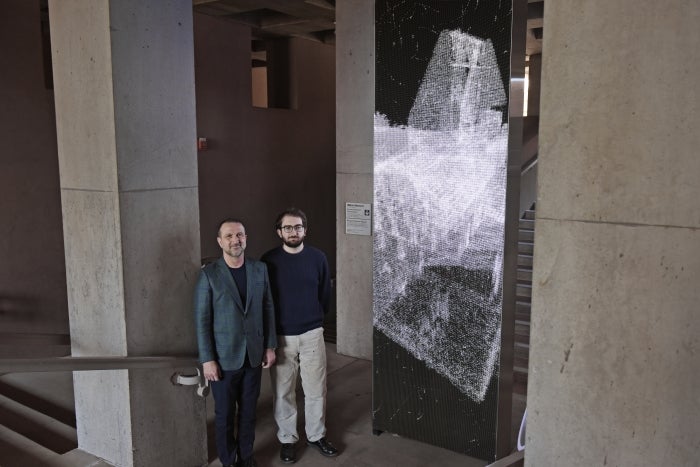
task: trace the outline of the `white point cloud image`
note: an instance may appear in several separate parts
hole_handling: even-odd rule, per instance
[[[502,291],[501,273],[502,269],[508,141],[508,125],[503,120],[507,99],[491,40],[478,38],[457,30],[446,30],[440,34],[405,126],[392,126],[386,117],[377,112],[374,123],[374,188],[375,210],[374,239],[374,326],[417,358],[446,378],[474,401],[482,401],[497,367],[500,342]]]

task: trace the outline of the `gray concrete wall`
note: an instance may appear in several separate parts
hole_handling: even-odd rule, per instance
[[[5,332],[68,333],[68,315],[64,255],[53,95],[53,91],[45,86],[42,54],[39,3],[22,0],[9,0],[3,3],[3,12],[0,16],[0,126],[0,137],[5,147],[0,153],[0,254],[3,263],[0,269],[0,328]]]
[[[72,350],[74,356],[125,356],[182,354],[195,356],[196,348],[191,298],[200,263],[195,118],[195,93],[191,3],[187,0],[175,0],[157,5],[135,1],[107,1],[61,0],[50,3],[57,132]],[[207,460],[204,401],[190,388],[172,386],[170,377],[176,369],[86,372],[74,373],[78,447],[120,466],[148,466],[165,462],[199,466]]]
[[[700,113],[696,91],[700,65],[693,52],[700,39],[700,3],[677,0],[661,3],[626,0],[615,2],[582,2],[567,0],[545,4],[540,134],[539,184],[534,266],[526,466],[697,466],[700,441],[698,354],[700,347],[700,322],[698,318],[700,263],[700,159],[696,154],[700,143]]]
[[[372,251],[372,236],[345,235],[345,202],[373,203],[373,133],[375,52],[374,37],[374,0],[353,0],[338,3],[336,7],[336,46],[337,140],[336,184],[337,252],[338,265],[337,274],[338,339],[337,348],[339,353],[371,360],[372,352]]]
[[[335,267],[335,194],[334,179],[335,157],[335,130],[334,47],[302,39],[292,39],[290,43],[291,78],[295,109],[253,108],[251,93],[251,38],[249,28],[209,16],[195,14],[195,48],[197,103],[197,136],[208,138],[209,150],[198,152],[200,193],[201,243],[203,256],[220,256],[221,252],[215,240],[217,223],[225,217],[240,217],[246,224],[248,239],[248,253],[255,258],[280,243],[273,226],[277,214],[287,206],[295,205],[305,211],[309,219],[308,243],[325,250],[333,271]]]

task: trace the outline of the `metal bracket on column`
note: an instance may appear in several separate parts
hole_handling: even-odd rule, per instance
[[[174,373],[171,377],[171,382],[176,385],[182,385],[186,386],[197,385],[197,394],[201,397],[206,397],[209,393],[210,389],[208,380],[202,378],[201,373],[199,367],[195,370],[197,371],[196,375],[184,375],[178,372]]]
[[[525,448],[526,425],[527,408],[523,414],[517,440],[517,447],[518,451],[523,451]]]

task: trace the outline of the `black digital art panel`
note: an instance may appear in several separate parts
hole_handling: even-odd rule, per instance
[[[376,96],[374,130],[374,320],[373,423],[376,431],[389,431],[491,461],[496,451],[497,395],[501,323],[505,209],[508,148],[508,93],[511,29],[511,2],[506,0],[418,1],[376,0]]]

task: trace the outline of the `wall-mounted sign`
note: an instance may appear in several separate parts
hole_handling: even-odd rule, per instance
[[[371,235],[371,204],[359,203],[346,203],[346,224],[345,233],[355,235]]]

